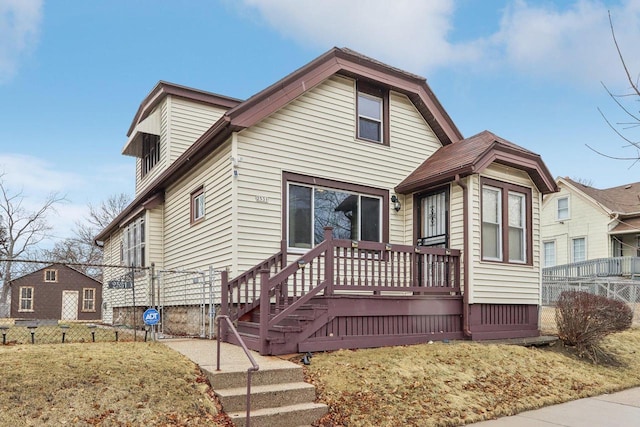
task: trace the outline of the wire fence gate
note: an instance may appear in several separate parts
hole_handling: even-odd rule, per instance
[[[156,274],[156,280],[152,282],[152,306],[155,306],[160,314],[160,320],[157,331],[160,338],[175,336],[187,336],[213,339],[215,332],[214,322],[216,313],[216,304],[219,304],[219,288],[221,272],[210,267],[207,271],[167,270],[159,270]]]

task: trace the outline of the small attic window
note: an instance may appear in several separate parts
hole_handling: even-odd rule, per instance
[[[356,108],[357,112],[357,126],[356,133],[358,139],[389,145],[389,93],[386,89],[358,81],[357,86]]]
[[[143,178],[159,161],[160,159],[160,135],[146,134],[146,133],[142,135],[142,156],[141,163],[142,161],[141,174]]]
[[[47,282],[57,282],[57,270],[53,269],[46,269],[44,272],[44,281]]]

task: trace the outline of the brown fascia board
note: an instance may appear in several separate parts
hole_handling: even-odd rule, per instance
[[[486,169],[490,164],[495,162],[526,171],[537,186],[539,191],[545,194],[557,192],[558,188],[553,178],[540,156],[527,150],[522,150],[507,146],[498,142],[494,142],[488,150],[474,162],[474,171],[479,173]]]
[[[462,135],[428,86],[425,79],[389,66],[355,53],[347,49],[334,48],[313,61],[228,111],[233,124],[243,127],[249,127],[266,117],[334,74],[340,74],[355,78],[363,78],[409,96],[425,119],[434,130],[444,145],[463,139]]]
[[[451,182],[455,180],[456,175],[462,178],[474,173],[473,165],[468,164],[459,168],[448,170],[425,179],[419,180],[402,185],[396,186],[394,189],[397,194],[407,194],[423,190],[423,189],[434,188],[443,184]]]
[[[555,181],[542,161],[539,155],[523,150],[516,149],[497,142],[494,142],[481,154],[475,158],[473,162],[461,165],[425,179],[420,180],[408,183],[404,185],[395,187],[395,191],[402,194],[418,191],[427,187],[432,187],[453,181],[456,176],[463,177],[476,173],[480,173],[484,170],[491,164],[495,162],[526,171],[531,177],[539,190],[544,194],[554,193],[558,191]]]
[[[209,92],[180,85],[164,81],[159,81],[156,85],[141,103],[127,132],[127,136],[130,136],[138,123],[146,118],[151,112],[165,96],[170,95],[182,98],[199,103],[216,106],[229,110],[243,102],[241,100]]]

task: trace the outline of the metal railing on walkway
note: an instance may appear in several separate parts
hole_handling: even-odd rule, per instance
[[[245,426],[250,427],[250,407],[251,385],[252,373],[259,370],[259,366],[252,355],[250,351],[237,331],[233,323],[227,315],[219,315],[215,318],[218,320],[218,327],[216,336],[217,342],[217,362],[216,371],[221,371],[220,364],[221,366],[221,335],[222,329],[221,327],[223,319],[238,341],[249,360],[252,365],[251,367],[247,369],[247,382],[246,405],[246,419]]]

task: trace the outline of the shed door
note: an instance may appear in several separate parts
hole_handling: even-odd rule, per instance
[[[61,320],[77,320],[78,309],[79,293],[78,291],[63,291],[62,298],[62,305]]]
[[[419,246],[442,247],[446,247],[448,243],[448,199],[446,190],[440,190],[440,191],[429,193],[419,197],[419,223],[418,225],[419,235],[417,243]]]

